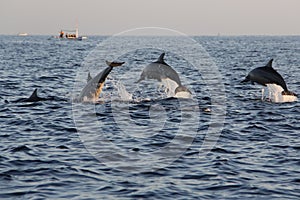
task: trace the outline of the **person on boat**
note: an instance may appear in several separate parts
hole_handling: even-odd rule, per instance
[[[60,34],[60,36],[58,37],[63,38],[64,33],[61,29]]]

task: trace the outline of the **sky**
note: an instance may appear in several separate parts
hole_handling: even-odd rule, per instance
[[[215,35],[219,34],[224,35],[300,35],[300,0],[0,0],[0,34],[10,34],[14,35],[24,31],[29,34],[50,35],[57,35],[61,29],[74,29],[78,21],[79,30],[81,35],[113,35],[131,29],[145,27],[158,27],[170,29],[189,35]]]

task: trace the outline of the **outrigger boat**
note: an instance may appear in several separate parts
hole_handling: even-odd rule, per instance
[[[18,36],[28,36],[28,34],[24,32],[25,33],[18,33]]]
[[[78,28],[77,26],[75,30],[63,30],[63,28],[60,32],[58,37],[55,38],[65,39],[78,40],[88,39],[87,38],[86,36],[79,36],[79,33]]]

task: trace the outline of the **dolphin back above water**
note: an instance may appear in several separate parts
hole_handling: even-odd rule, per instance
[[[26,98],[20,99],[14,102],[35,102],[48,100],[47,98],[43,98],[38,96],[37,91],[37,89],[35,89],[29,98]]]
[[[45,98],[43,97],[38,96],[38,89],[35,89],[31,95],[29,96],[31,97],[25,98],[21,98],[17,100],[11,101],[13,103],[21,103],[25,102],[25,103],[29,102],[31,103],[43,101],[55,101],[53,100],[60,101],[66,101],[65,99],[57,97],[58,96],[50,96]],[[5,103],[9,103],[9,101],[5,100]]]
[[[174,90],[175,94],[178,92],[187,92],[191,94],[191,92],[186,87],[182,85],[179,76],[175,70],[164,61],[164,59],[165,53],[162,53],[159,57],[157,61],[153,62],[144,68],[141,75],[139,80],[135,83],[138,83],[142,81],[142,80],[151,79],[157,80],[161,82],[162,82],[163,79],[169,79],[177,83],[178,87]]]
[[[256,68],[249,72],[249,73],[246,77],[241,83],[250,81],[253,83],[255,82],[264,86],[267,86],[267,84],[275,84],[281,86],[283,89],[282,95],[290,95],[297,96],[296,94],[288,90],[287,86],[283,78],[282,77],[272,66],[273,59],[271,59],[266,66]]]
[[[48,100],[45,98],[39,97],[37,93],[37,89],[35,89],[29,98],[23,100],[23,102],[35,102],[39,101]]]
[[[148,79],[154,79],[160,81],[162,81],[162,79],[166,79],[168,78],[174,81],[175,81],[180,87],[181,83],[179,76],[175,70],[167,64],[164,60],[165,53],[162,53],[158,59],[157,61],[153,62],[144,68],[144,70],[143,70],[139,80],[138,79],[137,83],[143,80]]]
[[[96,101],[98,98],[101,92],[104,85],[104,83],[107,77],[114,67],[120,66],[124,64],[126,62],[110,62],[106,61],[106,64],[109,66],[95,76],[94,78],[91,78],[89,75],[88,82],[84,88],[82,90],[78,98],[79,101]]]

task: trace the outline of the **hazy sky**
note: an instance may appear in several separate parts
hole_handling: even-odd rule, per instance
[[[0,34],[16,34],[19,32],[26,32],[30,34],[34,34],[57,35],[60,29],[73,29],[78,18],[80,33],[84,35],[109,35],[116,34],[123,31],[139,27],[160,27],[173,29],[189,35],[215,35],[219,33],[223,35],[247,35],[251,34],[266,35],[300,35],[300,0],[83,0],[0,0]]]

